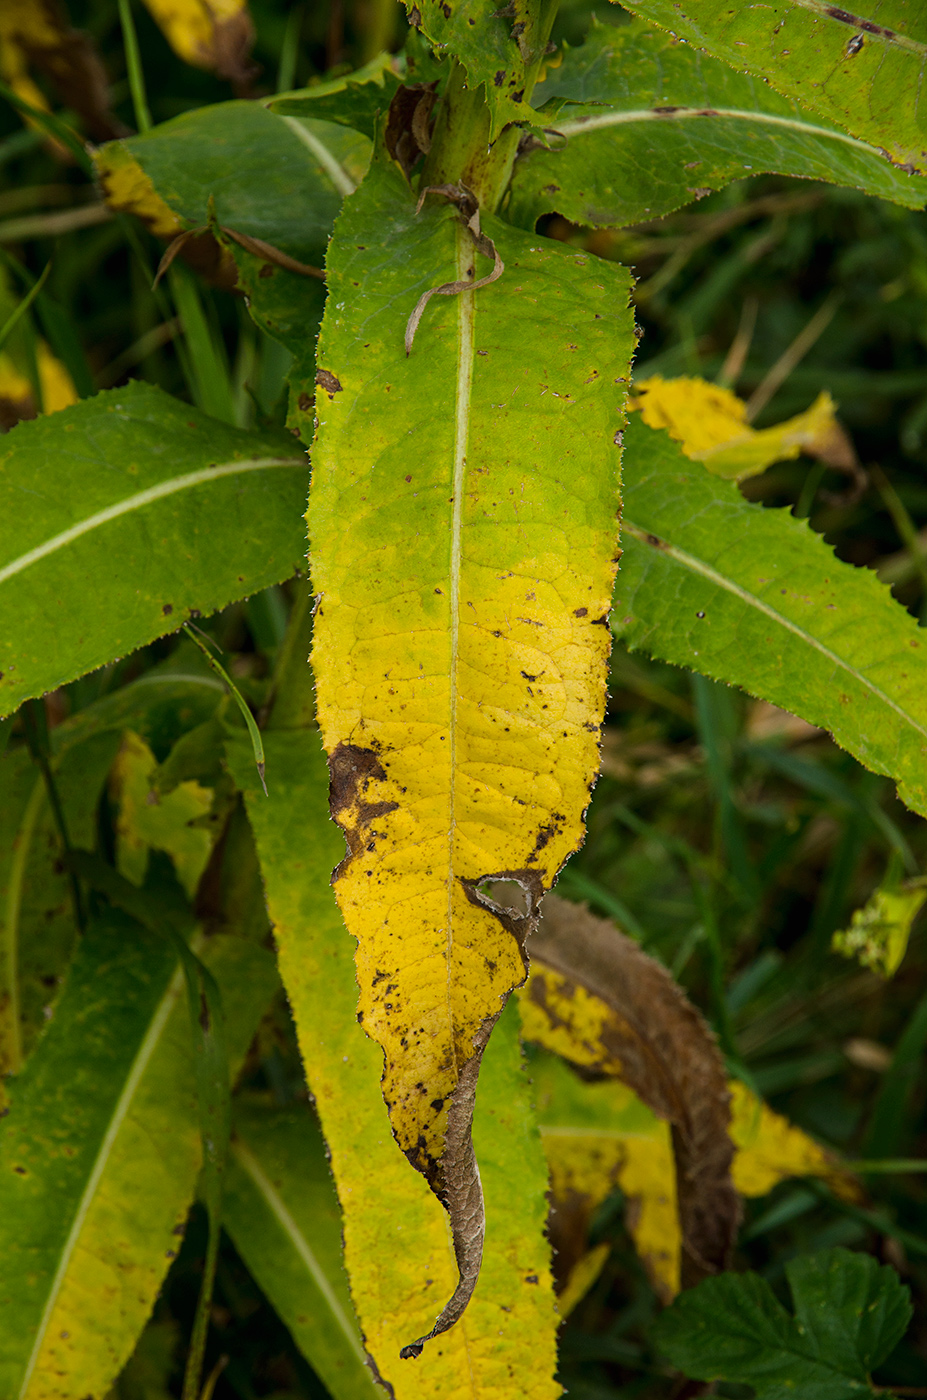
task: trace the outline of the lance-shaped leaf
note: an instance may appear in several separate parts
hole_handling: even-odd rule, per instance
[[[904,1334],[913,1313],[909,1292],[891,1266],[880,1266],[872,1256],[837,1248],[789,1260],[784,1267],[794,1305],[794,1316],[782,1306],[767,1281],[753,1272],[705,1280],[699,1287],[682,1295],[657,1321],[654,1332],[658,1347],[690,1377],[748,1383],[759,1400],[774,1400],[797,1394],[804,1400],[852,1400],[877,1394],[870,1382],[870,1372],[888,1356]]]
[[[509,991],[525,977],[524,940],[542,895],[582,838],[582,816],[598,766],[597,738],[605,701],[606,617],[615,562],[621,413],[631,342],[626,271],[484,221],[506,268],[500,282],[428,304],[410,355],[402,348],[406,319],[426,290],[472,277],[477,255],[468,228],[451,204],[434,199],[416,215],[414,198],[392,162],[379,160],[340,218],[328,265],[329,298],[319,348],[318,429],[308,516],[315,588],[320,594],[313,649],[322,733],[332,773],[332,812],[347,836],[348,853],[333,877],[339,904],[358,945],[359,1016],[386,1053],[383,1087],[397,1141],[448,1206],[461,1259],[461,1286],[440,1326],[460,1315],[478,1274],[483,1220],[469,1128],[479,1057]],[[525,902],[520,913],[496,903],[481,891],[494,878],[515,881]]]
[[[680,43],[642,20],[620,28],[594,24],[583,47],[566,51],[562,67],[548,70],[546,82],[535,89],[534,102],[543,103],[545,124],[559,132],[566,142],[527,150],[516,163],[506,210],[515,223],[532,229],[538,217],[553,210],[580,224],[621,225],[658,217],[744,176],[768,171],[854,187],[917,209],[927,201],[927,183],[891,164],[880,150],[775,92],[762,81]]]
[[[355,1319],[343,1263],[341,1215],[321,1134],[306,1104],[284,1109],[245,1100],[235,1104],[235,1134],[231,1148],[223,1206],[223,1222],[247,1266],[335,1400],[372,1400],[377,1393]]]
[[[305,550],[299,521],[306,485],[306,459],[290,435],[276,432],[244,432],[224,425],[148,385],[134,383],[77,404],[51,417],[20,424],[3,439],[0,465],[0,715],[9,713],[28,697],[41,694],[173,630],[192,612],[207,613],[293,575]]]
[[[610,923],[556,896],[550,896],[529,946],[533,966],[529,982],[520,994],[525,1034],[582,1067],[622,1078],[657,1115],[671,1123],[683,1252],[681,1276],[684,1287],[726,1266],[738,1223],[739,1207],[729,1174],[733,1150],[728,1136],[729,1108],[725,1068],[709,1028],[664,967]]]
[[[465,1321],[412,1361],[398,1359],[401,1346],[427,1328],[457,1275],[444,1212],[421,1177],[411,1170],[393,1136],[380,1089],[383,1055],[355,1020],[357,995],[351,938],[346,934],[329,884],[331,867],[344,845],[328,816],[326,767],[317,734],[310,727],[265,734],[268,771],[275,775],[267,798],[260,789],[249,745],[239,739],[228,746],[230,767],[243,788],[257,844],[282,975],[296,1023],[307,1078],[319,1114],[344,1215],[345,1258],[354,1304],[368,1351],[398,1400],[439,1400],[465,1393],[486,1400],[507,1394],[514,1376],[527,1400],[552,1400],[561,1392],[554,1379],[556,1326],[549,1247],[543,1232],[547,1173],[511,1013],[503,1018],[489,1046],[480,1083],[475,1130],[487,1207],[487,1245],[483,1272]],[[287,723],[305,722],[302,705],[288,704]],[[311,710],[311,687],[303,688]]]
[[[902,800],[919,813],[927,814],[927,651],[921,629],[872,572],[840,562],[823,539],[787,510],[768,510],[745,501],[736,486],[713,475],[687,457],[663,430],[648,429],[634,414],[626,432],[623,556],[612,614],[613,628],[631,648],[640,647],[663,659],[738,686],[826,729],[866,767],[895,779]]]
[[[104,1393],[130,1355],[178,1246],[201,1163],[200,1129],[192,1062],[190,1024],[181,975],[169,943],[114,912],[103,917],[84,937],[50,1028],[13,1086],[11,1110],[0,1133],[0,1382],[3,1394],[23,1400],[77,1400]],[[243,1056],[277,981],[269,953],[229,936],[200,949],[222,989],[233,1072]]]
[[[907,0],[884,0],[876,7],[847,10],[820,0],[782,0],[766,9],[729,5],[719,0],[635,0],[629,8],[698,49],[706,49],[736,69],[752,73],[804,107],[888,153],[893,161],[920,171],[927,170],[927,151],[922,86],[927,47],[927,17],[922,7]]]

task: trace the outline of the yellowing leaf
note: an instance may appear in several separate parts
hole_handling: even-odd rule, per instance
[[[243,84],[256,73],[248,59],[255,36],[246,0],[145,0],[146,6],[178,56],[192,65],[216,72],[218,76]]]
[[[308,518],[318,608],[313,649],[321,731],[330,758],[332,814],[344,830],[349,850],[334,876],[335,893],[357,948],[361,1022],[386,1053],[383,1089],[400,1146],[448,1206],[461,1253],[461,1287],[438,1329],[460,1316],[479,1269],[483,1222],[469,1127],[480,1056],[510,991],[525,975],[523,944],[540,898],[583,835],[582,817],[597,769],[609,639],[605,625],[616,561],[620,425],[631,334],[624,272],[485,218],[484,231],[495,241],[511,291],[495,295],[501,283],[430,302],[409,356],[403,347],[407,320],[425,290],[467,276],[477,255],[466,223],[446,200],[431,199],[420,211],[398,169],[381,155],[342,210],[327,265],[328,299],[318,353],[317,432]],[[493,901],[482,887],[499,878],[519,886],[520,910]]]
[[[17,422],[34,416],[36,408],[31,381],[9,354],[3,351],[0,355],[0,424],[7,429]],[[52,353],[44,341],[37,344],[37,365],[45,414],[55,412],[77,402],[78,395],[68,370]]]
[[[190,824],[209,813],[214,792],[193,780],[180,783],[169,793],[161,795],[154,782],[157,760],[145,741],[128,730],[113,768],[111,783],[119,802],[117,825],[117,866],[121,874],[138,886],[144,882],[150,847],[167,852],[173,860],[179,881],[192,898],[209,856],[213,838],[208,830]]]
[[[696,377],[683,377],[667,380],[657,375],[635,384],[636,395],[628,407],[640,410],[644,423],[653,428],[665,428],[690,458],[701,461],[714,475],[738,481],[761,472],[774,462],[796,457],[802,451],[815,456],[845,459],[852,450],[835,416],[835,406],[828,392],[823,390],[808,410],[774,427],[754,430],[747,421],[745,403],[729,390]]]
[[[751,1197],[764,1195],[782,1180],[796,1176],[814,1176],[825,1180],[839,1196],[846,1200],[860,1200],[862,1194],[856,1180],[833,1153],[827,1151],[783,1116],[773,1111],[742,1082],[733,1080],[730,1085],[732,1113],[730,1133],[737,1149],[732,1168],[734,1184],[741,1195]]]
[[[918,882],[906,887],[877,889],[863,907],[854,911],[849,928],[834,933],[831,944],[832,950],[850,958],[855,957],[861,965],[886,978],[892,977],[904,958],[913,921],[927,898],[927,885]]]
[[[98,177],[107,201],[114,210],[133,214],[143,220],[153,234],[164,239],[172,239],[184,230],[184,224],[165,201],[157,193],[149,177],[122,143],[111,143],[95,155],[95,163]]]
[[[383,1053],[355,1021],[357,991],[352,950],[330,888],[330,871],[342,841],[327,812],[327,771],[317,734],[291,706],[274,714],[288,728],[265,733],[268,770],[276,775],[265,798],[255,770],[250,746],[243,737],[228,744],[229,766],[244,790],[260,858],[282,975],[295,1018],[308,1081],[321,1120],[344,1217],[345,1258],[353,1300],[367,1349],[399,1400],[508,1400],[515,1375],[520,1400],[553,1400],[561,1391],[554,1378],[556,1324],[548,1244],[543,1232],[547,1175],[541,1141],[529,1107],[530,1087],[521,1066],[514,1004],[509,1007],[487,1049],[474,1130],[486,1199],[486,1257],[473,1299],[461,1323],[413,1360],[400,1360],[400,1347],[425,1329],[452,1288],[457,1271],[445,1213],[421,1176],[411,1171],[393,1135],[380,1088]],[[292,654],[301,660],[307,650],[297,644]]]

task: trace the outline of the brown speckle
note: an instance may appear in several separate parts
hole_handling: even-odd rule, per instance
[[[323,369],[319,369],[316,374],[314,382],[327,392],[332,400],[335,394],[342,391],[342,385],[336,376],[328,370]]]

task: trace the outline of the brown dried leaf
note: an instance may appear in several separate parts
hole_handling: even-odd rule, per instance
[[[0,74],[19,96],[41,109],[47,109],[47,102],[31,76],[32,71],[39,73],[51,84],[61,103],[81,116],[88,133],[96,139],[107,140],[126,135],[126,129],[111,112],[107,76],[90,37],[72,29],[59,0],[3,0],[0,4]]]
[[[670,1122],[677,1178],[678,1207],[683,1240],[682,1283],[685,1288],[728,1265],[739,1219],[739,1201],[731,1180],[730,1100],[724,1064],[708,1026],[665,969],[608,921],[595,917],[585,908],[551,895],[546,898],[538,928],[528,941],[533,970],[521,996],[525,1039],[538,1041],[588,1072],[617,1076],[658,1115]]]

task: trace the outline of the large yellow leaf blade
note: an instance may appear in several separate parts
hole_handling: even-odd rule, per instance
[[[550,1270],[550,1249],[543,1232],[547,1176],[540,1136],[529,1111],[529,1088],[521,1066],[512,1006],[489,1047],[474,1128],[487,1202],[486,1262],[472,1303],[461,1323],[415,1360],[399,1360],[400,1346],[425,1327],[453,1286],[455,1263],[446,1216],[422,1178],[410,1170],[394,1139],[379,1086],[383,1054],[353,1018],[357,994],[351,946],[330,889],[329,872],[342,841],[327,816],[325,765],[317,735],[295,705],[285,714],[277,704],[273,720],[287,727],[265,733],[270,794],[261,791],[249,743],[243,739],[228,744],[229,766],[244,792],[260,858],[281,972],[295,1020],[308,1081],[322,1125],[344,1217],[344,1255],[353,1301],[368,1352],[398,1400],[511,1400],[514,1384],[524,1400],[553,1400],[561,1391],[555,1380],[557,1322]]]
[[[395,166],[381,155],[341,215],[327,270],[329,300],[320,340],[314,476],[308,515],[314,585],[320,596],[313,653],[322,733],[332,772],[332,809],[350,848],[334,879],[347,927],[356,937],[361,1019],[386,1053],[383,1089],[399,1145],[448,1205],[457,1240],[463,1283],[442,1328],[460,1314],[478,1270],[482,1220],[468,1131],[479,1056],[508,993],[526,975],[522,944],[541,896],[582,838],[582,816],[598,766],[597,739],[605,702],[606,619],[616,559],[621,414],[633,337],[625,271],[484,220],[506,265],[498,283],[429,303],[409,357],[402,346],[406,320],[425,290],[488,272],[455,208],[434,198],[420,211]],[[528,910],[503,909],[480,891],[493,879],[515,881]]]

